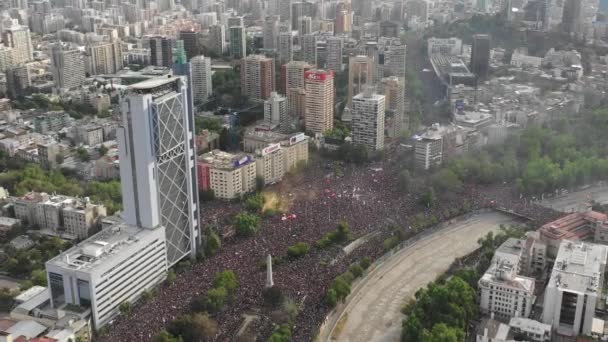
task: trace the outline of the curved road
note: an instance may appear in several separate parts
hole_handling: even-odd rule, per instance
[[[366,277],[356,284],[346,303],[327,319],[326,324],[322,327],[317,341],[372,342],[388,342],[399,341],[401,322],[403,315],[399,312],[405,302],[413,297],[416,291],[435,279],[447,270],[456,257],[461,257],[471,253],[478,247],[477,240],[490,231],[498,231],[500,224],[514,224],[517,220],[494,211],[475,215],[465,220],[454,223],[423,238],[398,252],[369,273]]]

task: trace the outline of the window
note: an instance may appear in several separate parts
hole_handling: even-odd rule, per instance
[[[89,286],[89,282],[84,280],[78,279],[77,282],[79,299],[81,307],[82,306],[90,306],[91,302],[90,291]]]

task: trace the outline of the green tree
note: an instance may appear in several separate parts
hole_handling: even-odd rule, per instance
[[[76,148],[76,155],[78,158],[79,159],[84,162],[88,162],[90,160],[90,156],[88,152],[85,148],[81,147],[80,146],[77,150]]]
[[[226,289],[229,294],[234,292],[238,286],[238,282],[237,278],[235,274],[232,270],[226,270],[216,274],[215,278],[212,285],[216,288],[222,287]]]
[[[121,314],[128,316],[130,316],[132,309],[131,303],[127,301],[123,302],[119,305],[119,310]]]
[[[436,196],[433,188],[429,187],[425,193],[423,193],[420,199],[421,204],[422,204],[428,208],[430,208],[434,206],[436,202]]]
[[[262,194],[258,192],[256,193],[251,195],[246,198],[245,202],[245,206],[249,211],[254,212],[260,212],[262,209],[264,205],[264,198]]]
[[[221,241],[219,237],[215,232],[211,231],[208,235],[206,240],[205,249],[205,255],[207,256],[211,256],[213,255],[220,249],[221,245]]]
[[[0,311],[5,312],[9,312],[12,308],[14,303],[14,299],[15,293],[9,289],[2,287],[4,288],[0,288]]]
[[[303,242],[299,242],[291,246],[287,249],[287,253],[290,258],[294,259],[302,256],[308,253],[309,249],[309,245]]]
[[[268,342],[291,342],[291,330],[289,326],[287,325],[280,325],[282,326],[275,327],[275,328],[272,334],[268,340]]]
[[[35,269],[37,270],[33,270],[30,276],[30,279],[34,285],[47,287],[47,278],[46,273],[44,270],[40,269]]]
[[[422,342],[459,342],[463,341],[465,336],[464,332],[461,328],[449,327],[443,323],[438,324],[434,325],[431,331],[424,329],[422,336]]]
[[[259,216],[243,212],[236,215],[234,219],[234,224],[237,236],[246,237],[254,235],[258,231],[260,222]]]
[[[100,156],[105,156],[107,154],[108,150],[108,148],[104,145],[103,144],[98,147],[98,152]]]
[[[175,337],[168,332],[168,331],[163,329],[153,337],[153,342],[183,342],[183,340],[181,336]]]
[[[200,301],[193,303],[193,307],[194,311],[200,312],[205,311],[212,313],[216,313],[222,310],[228,298],[228,293],[226,289],[222,287],[210,289],[205,295],[200,298]]]
[[[325,298],[325,302],[331,307],[335,307],[337,305],[338,301],[338,296],[335,289],[331,288],[327,291]]]
[[[454,192],[460,190],[462,183],[457,174],[448,168],[444,168],[439,171],[431,177],[431,181],[433,188],[441,192]]]
[[[185,315],[178,318],[169,324],[168,331],[174,336],[180,336],[185,341],[205,341],[216,335],[217,331],[217,323],[206,314],[197,313],[192,315]]]
[[[167,278],[166,279],[168,283],[172,285],[175,281],[176,279],[176,275],[174,271],[173,270],[169,270],[167,274]]]

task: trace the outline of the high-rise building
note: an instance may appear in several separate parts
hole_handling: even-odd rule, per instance
[[[209,46],[212,51],[219,56],[222,56],[226,50],[226,38],[225,27],[222,25],[212,25],[209,29]]]
[[[162,12],[172,10],[175,6],[175,4],[174,0],[156,0],[159,12]]]
[[[245,28],[242,26],[231,26],[229,30],[230,34],[230,48],[231,56],[236,59],[244,58],[246,55],[246,41]]]
[[[328,71],[314,69],[316,70],[310,70],[305,73],[306,106],[305,109],[305,126],[307,131],[313,133],[324,133],[325,131],[333,129],[334,109],[334,72],[330,70]]]
[[[197,56],[191,59],[191,77],[193,101],[198,104],[206,103],[212,94],[212,80],[211,59],[204,56]]]
[[[149,42],[150,54],[151,58],[150,60],[152,65],[158,66],[162,66],[170,68],[173,64],[173,49],[175,45],[175,41],[170,38],[162,36],[152,36],[144,38]]]
[[[91,75],[108,74],[113,74],[122,69],[123,63],[121,45],[120,41],[116,40],[112,42],[101,42],[88,45],[86,49],[90,61],[89,65],[90,65],[89,71]]]
[[[0,72],[3,72],[12,65],[13,65],[13,49],[9,47],[4,46],[0,46]]]
[[[302,60],[312,65],[317,65],[317,40],[316,35],[310,34],[306,34],[301,37],[301,43],[300,41],[301,48],[301,52]]]
[[[283,65],[281,69],[281,90],[283,94],[287,94],[290,89],[298,88],[305,89],[305,72],[312,68],[308,63],[301,61],[292,61],[288,63]]]
[[[336,17],[334,23],[334,34],[340,34],[347,33],[352,31],[352,26],[353,14],[348,8],[346,4],[341,2],[342,3],[338,3]]]
[[[294,88],[288,90],[287,94],[289,107],[289,112],[292,119],[291,121],[298,126],[298,124],[304,120],[306,109],[306,92],[304,88]],[[281,130],[283,131],[283,125],[281,125]]]
[[[488,77],[489,69],[491,43],[490,40],[490,36],[486,34],[474,34],[473,39],[471,54],[471,72],[475,74],[479,79],[484,79]]]
[[[123,218],[127,224],[150,229],[161,226],[165,227],[168,265],[173,265],[186,256],[194,257],[201,238],[198,223],[199,214],[196,197],[197,192],[194,143],[194,119],[188,105],[188,90],[184,77],[157,78],[130,85],[122,101],[122,110],[123,122],[117,133],[119,144],[120,170],[123,199]]]
[[[25,96],[27,88],[31,85],[31,78],[29,66],[26,64],[19,64],[9,67],[6,71],[6,76],[7,90],[9,98],[15,99],[21,96]]]
[[[278,55],[280,65],[287,63],[293,59],[293,37],[291,32],[283,32],[279,34],[278,45]]]
[[[231,199],[239,197],[255,190],[256,180],[256,164],[251,156],[246,154],[232,154],[218,150],[214,150],[200,156],[197,165],[199,189],[204,190],[212,190],[216,198],[225,199]]]
[[[562,335],[570,336],[592,335],[592,326],[595,326],[595,312],[598,307],[603,307],[602,300],[608,250],[607,246],[578,241],[562,240],[555,261],[544,295],[544,302],[542,316],[543,323],[549,324]]]
[[[308,16],[303,16],[298,19],[298,25],[296,28],[298,32],[299,36],[305,35],[306,34],[310,34],[312,31],[312,17]]]
[[[315,4],[311,2],[305,1],[298,1],[296,2],[292,2],[291,7],[292,8],[291,13],[291,27],[295,30],[298,26],[298,19],[305,16],[312,17],[315,11]]]
[[[289,113],[288,110],[289,108],[287,98],[282,96],[275,92],[272,92],[270,96],[264,103],[264,125],[270,129],[274,129],[280,125],[285,126],[289,125],[288,120]]]
[[[327,51],[326,68],[335,72],[340,72],[342,69],[343,39],[336,37],[331,37],[327,39],[327,45],[326,47]]]
[[[244,18],[241,16],[232,16],[227,18],[227,23],[228,27],[237,26],[244,26]]]
[[[285,21],[289,23],[289,25],[291,24],[292,12],[292,0],[278,0],[279,2],[279,13],[281,20],[281,21]]]
[[[354,96],[362,92],[363,92],[365,86],[373,86],[375,69],[373,60],[369,57],[359,55],[361,56],[351,56],[349,59],[349,70],[347,100],[347,107],[352,109],[352,100]]]
[[[371,151],[384,149],[384,126],[385,104],[385,96],[374,93],[373,88],[369,87],[353,98],[352,109],[353,116],[352,121],[352,127],[353,143],[366,146]]]
[[[273,50],[277,48],[279,31],[279,26],[280,18],[278,15],[276,15],[265,17],[263,32],[263,45],[264,49]]]
[[[241,91],[243,95],[248,96],[250,100],[260,102],[266,100],[275,89],[275,78],[274,59],[266,57],[262,55],[251,55],[242,59],[241,70]]]
[[[384,61],[385,69],[384,67],[385,76],[396,76],[402,78],[406,77],[406,45],[392,45],[387,47],[386,46],[385,55],[385,63]]]
[[[385,109],[388,117],[385,117],[385,124],[389,137],[396,137],[410,127],[408,118],[405,114],[406,110],[405,105],[405,85],[404,80],[395,76],[391,76],[382,79],[378,84],[378,93],[379,93],[385,96]]]
[[[33,48],[30,35],[30,30],[25,26],[19,26],[15,25],[8,28],[5,28],[2,33],[2,39],[5,46],[13,49],[12,60],[14,64],[25,63],[33,59]]]
[[[373,13],[372,8],[372,2],[367,0],[353,0],[352,2],[353,6],[353,10],[354,10],[356,14],[365,19],[369,19],[372,18]]]
[[[52,46],[51,51],[52,73],[55,84],[55,88],[62,93],[79,87],[84,84],[85,76],[85,64],[84,57],[80,51],[76,49],[72,50],[63,50],[60,42]]]
[[[564,10],[565,0],[545,0],[544,5],[545,10],[543,24],[543,29],[547,31],[556,29],[562,22],[564,15]]]
[[[180,31],[179,36],[179,40],[183,41],[183,44],[187,59],[189,61],[194,57],[200,55],[199,38],[199,33],[192,30],[187,31]]]

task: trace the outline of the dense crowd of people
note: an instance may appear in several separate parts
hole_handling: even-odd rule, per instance
[[[226,233],[231,230],[231,218],[243,208],[239,203],[206,203],[203,208],[202,225],[212,227],[224,236],[221,248],[216,255],[194,264],[192,268],[179,275],[173,284],[160,286],[153,300],[136,305],[130,317],[120,316],[112,324],[103,341],[149,341],[156,333],[180,315],[189,313],[191,302],[210,288],[215,273],[228,269],[233,270],[238,277],[239,285],[233,299],[222,312],[214,316],[218,323],[217,341],[232,341],[243,321],[243,314],[266,307],[262,295],[266,278],[263,262],[268,254],[277,257],[285,256],[288,247],[298,242],[305,242],[311,246],[312,252],[301,258],[283,262],[273,267],[274,284],[300,308],[293,330],[293,341],[311,341],[330,308],[323,303],[326,290],[335,277],[346,270],[351,263],[365,256],[375,259],[385,252],[382,242],[395,231],[387,228],[397,226],[407,231],[413,217],[422,213],[428,218],[432,217],[440,222],[460,214],[464,205],[469,210],[493,206],[515,211],[539,223],[555,218],[558,214],[552,210],[533,204],[510,191],[508,185],[475,187],[466,185],[458,195],[441,197],[431,208],[424,207],[414,195],[406,193],[395,186],[395,176],[385,168],[387,164],[379,162],[372,166],[346,166],[342,176],[320,164],[312,165],[304,172],[277,186],[283,201],[289,201],[290,220],[277,216],[263,218],[261,230],[253,238],[238,238]],[[353,236],[358,237],[371,232],[378,232],[348,255],[340,248],[314,249],[314,242],[334,229],[339,221],[347,222]],[[268,336],[272,329],[269,319],[261,319],[254,322],[256,331],[262,336]]]

